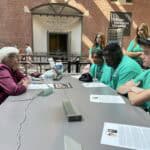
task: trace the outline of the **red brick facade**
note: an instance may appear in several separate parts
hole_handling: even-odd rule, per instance
[[[125,48],[126,48],[130,40],[134,37],[135,33],[135,29],[140,23],[145,22],[149,24],[150,26],[149,8],[150,10],[150,1],[146,0],[133,0],[133,4],[129,5],[120,5],[111,3],[110,0],[69,0],[68,5],[69,5],[76,8],[82,12],[84,14],[83,19],[82,28],[83,26],[82,33],[82,38],[86,37],[87,41],[83,39],[82,44],[82,49],[83,53],[87,53],[88,48],[89,46],[88,41],[93,41],[93,40],[95,33],[99,32],[100,31],[106,33],[107,28],[108,28],[110,16],[110,11],[114,11],[131,12],[132,14],[132,23],[131,32],[130,36],[124,37],[123,44]],[[32,27],[32,14],[30,13],[25,13],[24,10],[24,6],[28,6],[30,10],[31,10],[36,7],[44,4],[48,4],[49,1],[53,2],[64,3],[64,0],[9,0],[1,0],[0,3],[0,47],[4,46],[5,45],[13,45],[17,44],[20,47],[24,47],[25,42],[26,43],[30,43],[32,45],[33,40]]]

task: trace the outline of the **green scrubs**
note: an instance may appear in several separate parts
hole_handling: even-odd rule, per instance
[[[102,50],[102,49],[99,45],[94,47],[93,47],[89,49],[89,53],[91,56],[93,51],[97,52]]]
[[[133,79],[142,72],[142,69],[138,63],[131,58],[127,56],[123,56],[123,57],[120,63],[116,69],[115,70],[112,76],[111,85],[111,86],[113,89],[117,89],[120,86],[126,83],[126,82],[131,80],[132,79]]]
[[[150,69],[149,69],[147,70],[146,70],[139,75],[134,79],[135,84],[136,83],[140,82],[139,88],[140,87],[144,89],[150,89]],[[150,112],[150,101],[145,101],[147,102],[144,102],[142,106],[144,109],[148,109]]]
[[[96,78],[98,81],[108,85],[110,85],[111,76],[112,72],[113,69],[104,63],[103,65],[92,64],[90,68],[90,73],[92,77],[92,78]]]
[[[132,40],[129,45],[127,49],[128,52],[142,52],[143,50],[143,48],[134,40]],[[132,58],[135,60],[140,64],[142,64],[142,62],[141,58]]]

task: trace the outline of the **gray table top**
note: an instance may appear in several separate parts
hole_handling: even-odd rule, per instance
[[[70,82],[73,87],[68,89],[55,89],[53,94],[49,96],[45,97],[37,97],[30,101],[16,101],[6,100],[0,107],[0,149],[5,150],[64,150],[64,135],[69,136],[82,145],[83,150],[118,150],[123,148],[116,147],[105,145],[100,144],[101,137],[103,128],[104,122],[109,122],[125,124],[143,126],[150,127],[150,116],[141,109],[137,107],[131,106],[129,102],[125,99],[126,103],[125,105],[121,104],[113,104],[91,103],[90,100],[90,94],[109,94],[116,95],[115,91],[107,87],[103,88],[87,88],[83,87],[81,82],[74,78],[70,77],[65,77],[59,82]],[[64,113],[62,105],[62,101],[66,100],[71,100],[74,105],[76,106],[83,116],[83,121],[79,122],[68,122]],[[34,92],[30,92],[30,94],[36,94]]]

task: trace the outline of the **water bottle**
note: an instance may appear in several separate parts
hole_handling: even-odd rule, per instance
[[[63,74],[63,68],[64,70],[63,66],[63,62],[62,64],[61,60],[57,61],[59,62],[56,62],[55,66],[57,70],[60,74]]]

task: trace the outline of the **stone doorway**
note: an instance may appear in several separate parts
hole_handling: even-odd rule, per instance
[[[66,4],[46,4],[48,5],[40,6],[32,10],[33,30],[33,44],[34,52],[39,53],[49,53],[53,52],[57,54],[58,50],[61,53],[66,53],[66,55],[81,55],[81,46],[82,26],[82,13],[76,9]]]

